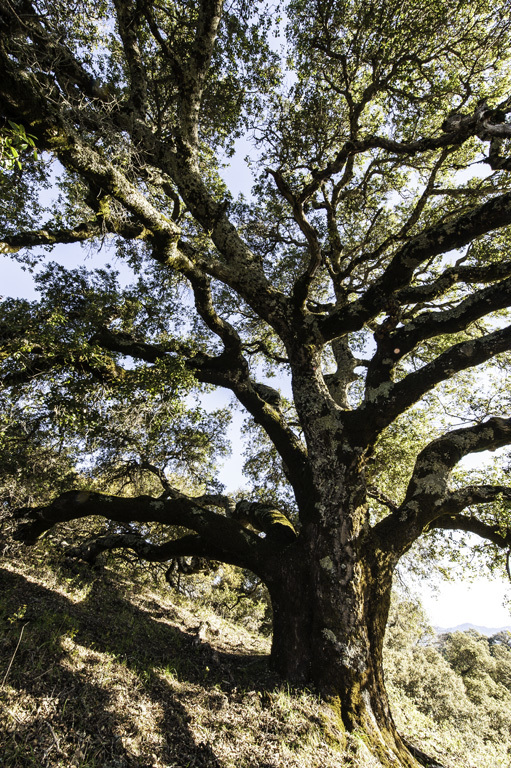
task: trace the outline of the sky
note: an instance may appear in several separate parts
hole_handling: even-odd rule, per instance
[[[433,626],[444,628],[452,628],[467,622],[479,626],[491,628],[511,627],[511,615],[510,608],[503,605],[505,598],[511,599],[511,584],[504,581],[492,581],[480,578],[471,584],[466,582],[444,582],[440,584],[438,594],[425,584],[421,592],[421,601]]]

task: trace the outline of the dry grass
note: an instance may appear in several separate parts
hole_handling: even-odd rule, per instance
[[[266,663],[268,640],[177,598],[169,591],[165,593],[134,583],[107,569],[98,578],[85,568],[74,573],[62,567],[54,568],[25,560],[5,562],[0,572],[0,685],[0,749],[0,765],[4,768],[234,768],[301,768],[355,766],[370,768],[370,758],[356,759],[359,744],[352,742],[348,752],[341,752],[330,710],[310,693],[287,691],[269,674]]]

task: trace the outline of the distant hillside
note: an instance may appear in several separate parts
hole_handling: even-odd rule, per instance
[[[457,632],[464,632],[470,630],[474,630],[481,634],[489,637],[503,631],[511,631],[511,625],[495,628],[490,628],[469,623],[464,623],[454,627],[446,628],[434,626],[434,630],[439,634],[443,634]]]

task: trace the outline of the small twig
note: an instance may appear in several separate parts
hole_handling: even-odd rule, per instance
[[[64,754],[61,748],[60,749],[60,744],[58,739],[52,726],[48,720],[44,720],[43,722],[47,725],[50,730],[56,749],[58,754],[62,755]],[[51,747],[46,751],[47,753],[50,751]]]
[[[508,577],[511,582],[511,549],[509,549],[507,553],[506,560],[506,569],[508,576]]]
[[[15,657],[21,642],[25,627],[28,625],[24,624],[22,627],[18,641],[15,649],[10,661],[6,672],[2,681],[2,687],[4,686],[9,673],[13,663]]]

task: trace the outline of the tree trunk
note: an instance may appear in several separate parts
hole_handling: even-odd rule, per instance
[[[396,730],[390,711],[383,680],[382,659],[383,641],[390,600],[392,570],[368,544],[355,560],[352,546],[345,547],[343,557],[338,546],[335,559],[332,554],[318,557],[317,552],[322,536],[310,530],[280,557],[268,582],[273,608],[273,627],[272,662],[276,671],[292,683],[311,685],[329,701],[335,710],[340,724],[346,732],[362,734],[363,743],[382,766],[417,768],[418,764],[403,743]]]

